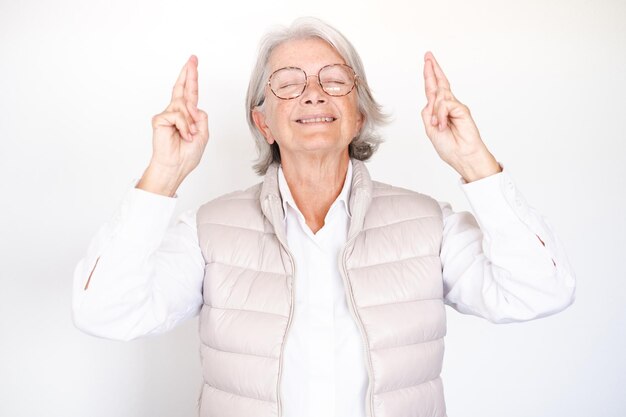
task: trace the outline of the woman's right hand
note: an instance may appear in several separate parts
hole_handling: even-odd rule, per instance
[[[208,118],[205,112],[197,108],[198,98],[198,73],[197,69],[198,61],[196,56],[192,55],[183,68],[173,89],[171,101],[167,108],[161,113],[154,116],[152,120],[153,134],[153,154],[149,165],[136,188],[164,195],[173,196],[185,177],[199,164],[208,140]]]

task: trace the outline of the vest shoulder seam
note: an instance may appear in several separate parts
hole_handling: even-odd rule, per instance
[[[253,228],[236,225],[219,223],[207,220],[203,221],[199,221],[196,226],[209,225],[227,227],[237,228],[238,229],[242,229],[250,231],[257,232],[261,234],[269,234],[273,235],[276,233],[270,232],[266,232],[265,230],[255,229]]]
[[[220,195],[202,203],[199,207],[197,211],[199,213],[204,210],[209,206],[213,205],[217,205],[223,202],[228,201],[238,200],[243,201],[259,201],[259,195],[262,183],[262,182],[250,186],[246,189],[242,189],[233,191]]]
[[[219,195],[210,200],[203,204],[209,204],[213,202],[229,200],[259,200],[258,194],[260,191],[263,181],[255,183],[247,188],[236,190]]]
[[[434,198],[429,195],[410,189],[403,187],[375,180],[372,180],[372,189],[373,193],[372,197],[375,198],[389,196],[400,196],[404,195],[411,196],[415,196],[429,199],[434,201]],[[378,192],[383,192],[386,190],[393,192],[393,194],[378,194]]]

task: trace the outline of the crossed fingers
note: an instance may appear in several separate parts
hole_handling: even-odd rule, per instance
[[[198,70],[197,72],[198,58],[193,54],[182,69],[177,80],[172,93],[172,101],[182,98],[186,101],[189,101],[196,106],[198,102]]]
[[[424,72],[425,86],[425,91],[428,103],[424,114],[433,126],[438,126],[440,130],[444,130],[447,125],[447,117],[450,111],[455,105],[457,101],[450,89],[450,83],[433,55],[430,51],[425,54]]]
[[[173,88],[171,101],[164,113],[170,113],[171,119],[185,119],[175,124],[183,137],[189,141],[192,141],[192,136],[198,132],[198,126],[195,124],[203,117],[197,107],[198,101],[198,73],[197,68],[198,64],[198,60],[196,56],[192,55],[183,67]]]

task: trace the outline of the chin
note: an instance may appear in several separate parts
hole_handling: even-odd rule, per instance
[[[349,143],[343,143],[335,139],[329,139],[327,135],[323,137],[317,137],[303,138],[300,142],[300,146],[305,150],[315,151],[318,150],[339,150],[343,149],[347,147]]]

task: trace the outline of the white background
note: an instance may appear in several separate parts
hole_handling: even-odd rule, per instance
[[[273,24],[287,24],[300,15],[316,15],[338,28],[351,40],[362,56],[373,93],[394,121],[382,131],[387,141],[368,165],[373,178],[423,192],[463,210],[470,209],[458,185],[458,175],[437,156],[423,130],[420,111],[425,104],[422,71],[423,53],[433,51],[450,81],[454,95],[468,106],[490,150],[512,175],[528,202],[548,218],[565,246],[578,279],[576,303],[558,315],[527,323],[499,325],[449,309],[443,377],[449,417],[616,417],[626,415],[625,307],[626,209],[625,186],[626,3],[622,1],[410,1],[388,0],[377,2],[325,0],[265,2],[63,1],[0,1],[0,417],[194,416],[201,381],[196,319],[166,334],[126,343],[93,338],[75,330],[70,316],[72,270],[100,225],[111,216],[133,179],[139,177],[151,157],[151,117],[165,109],[177,74],[191,53],[199,56],[200,106],[209,113],[210,139],[203,161],[180,188],[177,212],[194,207],[211,198],[260,181],[250,168],[256,152],[245,122],[244,95],[260,37]]]

